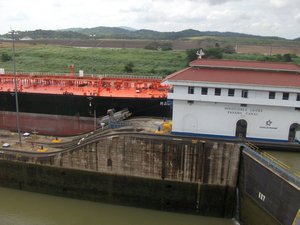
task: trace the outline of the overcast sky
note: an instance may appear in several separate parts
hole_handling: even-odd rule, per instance
[[[186,29],[194,29],[202,31],[228,31],[267,36],[277,36],[292,39],[300,37],[300,0],[26,0],[0,0],[0,34],[7,33],[11,28],[15,30],[56,29],[61,29],[75,27],[89,28],[99,26],[125,26],[132,27],[136,29],[151,29],[161,31],[178,31]]]

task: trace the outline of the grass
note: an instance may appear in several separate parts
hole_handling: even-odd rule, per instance
[[[212,43],[218,43],[224,45],[224,46],[229,45],[235,46],[236,44],[241,45],[250,45],[267,46],[271,46],[271,45],[275,46],[296,47],[300,47],[300,41],[284,39],[280,38],[272,37],[230,37],[210,36],[198,36],[200,37],[196,37],[186,38],[187,39],[194,40],[199,40],[200,42],[209,41]]]
[[[223,59],[230,60],[243,60],[260,61],[276,61],[276,55],[272,56],[267,56],[259,54],[238,54],[234,53],[236,54],[223,54]],[[293,63],[299,66],[300,66],[300,57],[294,57],[296,58],[292,58]],[[265,60],[268,59],[270,60]]]
[[[300,66],[300,58],[298,57],[299,58],[294,58],[293,61],[296,65]]]
[[[52,72],[63,73],[69,71],[67,67],[68,65],[73,64],[76,72],[83,69],[86,74],[124,74],[124,66],[131,61],[134,65],[133,70],[133,74],[148,75],[167,75],[185,67],[186,65],[186,54],[182,51],[153,51],[141,49],[122,49],[78,48],[62,46],[40,45],[32,46],[16,48],[16,70],[22,72]],[[5,68],[6,71],[11,71],[13,68],[12,61],[5,62],[0,62],[0,68]],[[12,55],[11,45],[6,47],[0,48],[0,54],[5,53]]]
[[[134,65],[132,74],[139,75],[155,75],[166,76],[187,66],[186,55],[185,51],[154,51],[142,49],[130,49],[86,48],[79,48],[62,46],[46,45],[25,45],[16,44],[16,70],[19,72],[40,72],[63,73],[69,73],[68,65],[73,64],[75,68],[75,72],[78,73],[78,70],[84,70],[84,74],[125,74],[124,69],[125,65],[132,62]],[[254,54],[224,54],[223,59],[248,60],[255,60],[264,61],[264,55]],[[0,57],[4,52],[12,56],[12,47],[10,43],[5,45],[0,45]],[[7,71],[13,71],[13,65],[12,61],[2,62],[0,58],[0,68],[3,68]],[[294,63],[300,66],[300,57],[297,58],[293,58]]]

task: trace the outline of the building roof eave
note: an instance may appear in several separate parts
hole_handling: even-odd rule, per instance
[[[300,92],[300,87],[296,86],[284,86],[264,85],[251,84],[239,83],[231,83],[215,82],[201,81],[181,80],[171,80],[173,81],[168,81],[168,84],[172,85],[185,86],[193,86],[197,87],[197,86],[201,87],[210,86],[216,87],[221,86],[226,86],[226,88],[234,87],[238,86],[241,89],[253,87],[253,88],[250,89],[262,90],[260,89],[266,89],[270,90],[274,89],[285,89],[289,90],[293,89],[296,92]]]
[[[188,68],[185,68],[181,70],[175,72],[169,75],[164,79],[163,80],[162,82],[165,83],[163,82],[168,81],[172,78],[176,77],[177,75],[190,69],[190,67],[186,67]]]

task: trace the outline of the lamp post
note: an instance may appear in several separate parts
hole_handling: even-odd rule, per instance
[[[94,109],[94,131],[96,131],[97,127],[96,114],[96,109]]]
[[[19,113],[18,97],[17,84],[16,71],[15,54],[15,31],[13,30],[11,31],[12,35],[12,43],[13,47],[12,51],[13,59],[13,66],[14,80],[15,94],[16,112],[17,128],[19,139],[19,143],[21,147],[22,145],[22,143],[20,130]]]

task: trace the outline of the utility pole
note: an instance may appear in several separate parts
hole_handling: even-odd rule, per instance
[[[15,55],[15,31],[13,30],[11,31],[12,35],[12,43],[13,47],[12,51],[13,55],[13,68],[14,78],[15,94],[16,112],[17,128],[19,139],[19,143],[21,147],[22,145],[22,143],[20,130],[19,113],[18,95],[17,86],[16,70]]]
[[[96,131],[97,127],[96,113],[96,109],[94,109],[94,131]]]

